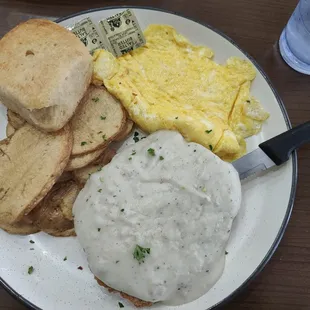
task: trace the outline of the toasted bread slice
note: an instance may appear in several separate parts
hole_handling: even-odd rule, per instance
[[[4,36],[0,41],[0,101],[10,109],[24,118],[29,123],[45,131],[57,131],[65,125],[73,115],[78,104],[84,95],[90,83],[92,72],[92,58],[84,44],[72,33],[65,28],[49,20],[37,19],[31,19],[18,25]]]
[[[99,171],[106,165],[110,162],[116,153],[114,149],[107,148],[103,153],[94,163],[87,166],[83,168],[75,170],[72,172],[73,176],[78,183],[82,185],[84,185],[87,181],[91,174],[92,174]]]
[[[101,148],[103,149],[98,149],[90,153],[83,155],[79,156],[71,157],[65,170],[67,171],[71,171],[82,168],[88,165],[97,159],[104,151],[106,147]]]
[[[16,131],[14,127],[8,122],[6,128],[6,136],[8,137],[12,136],[15,132]]]
[[[126,114],[120,102],[113,97],[104,87],[98,87],[91,85],[88,90],[71,121],[73,133],[74,141],[72,152],[73,156],[89,153],[108,145],[122,130],[125,124],[126,118]]]
[[[134,124],[132,120],[128,119],[127,119],[126,123],[122,132],[116,137],[114,141],[119,142],[123,141],[131,132]]]
[[[70,127],[66,126],[60,131],[54,134],[47,134],[40,131],[28,124],[26,124],[14,133],[14,135],[0,142],[0,222],[7,224],[17,223],[37,205],[47,194],[61,174],[68,163],[72,147],[72,135]]]
[[[126,299],[133,304],[134,304],[135,307],[140,308],[146,307],[150,307],[154,304],[152,302],[144,301],[135,297],[131,296],[127,294],[116,290],[110,287],[96,277],[95,278],[99,285],[104,287],[108,289],[109,292],[114,293],[120,293],[121,296],[125,299]]]
[[[80,190],[80,188],[75,181],[72,180],[67,182],[56,183],[52,189],[48,194],[42,201],[39,206],[32,211],[29,215],[37,227],[38,227],[43,231],[50,234],[60,236],[66,236],[75,234],[74,230],[74,226],[72,212],[72,208],[75,200]]]
[[[12,224],[8,224],[2,223],[0,221],[0,228],[11,234],[27,235],[39,232],[40,230],[32,221],[28,216],[25,216],[22,220],[16,223]]]
[[[24,125],[26,121],[16,113],[8,109],[7,111],[7,115],[8,121],[12,127],[13,126],[16,130],[18,129]]]

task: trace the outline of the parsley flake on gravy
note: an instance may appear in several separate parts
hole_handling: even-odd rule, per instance
[[[155,153],[155,151],[153,148],[149,148],[147,151],[149,155],[153,156],[157,155]]]
[[[28,241],[32,244],[36,243],[32,240]]]
[[[31,265],[28,269],[28,273],[29,275],[33,273],[34,269],[33,265],[32,267]]]
[[[85,142],[84,140],[82,143],[81,141],[81,146],[83,146],[87,144],[86,140]]]
[[[92,97],[92,101],[97,102],[99,101],[99,98],[97,97],[93,98]]]
[[[105,120],[106,118],[106,116],[100,116],[101,120]]]
[[[139,132],[136,131],[135,130],[133,139],[135,142],[136,143],[140,140],[138,136],[139,136]]]
[[[124,305],[120,302],[118,302],[119,308],[124,308]]]
[[[159,160],[164,160],[164,158],[165,157],[161,156],[160,155]]]
[[[137,244],[134,250],[133,255],[133,256],[139,263],[139,264],[143,263],[145,258],[147,254],[150,254],[150,248],[144,248],[138,245]]]
[[[65,256],[63,260],[63,261],[67,261],[67,256]]]

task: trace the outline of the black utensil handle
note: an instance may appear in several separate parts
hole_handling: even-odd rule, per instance
[[[294,150],[298,148],[302,145],[310,141],[310,121],[305,123],[291,129],[283,133],[260,144],[259,147],[273,160],[276,165],[280,165],[287,161]]]

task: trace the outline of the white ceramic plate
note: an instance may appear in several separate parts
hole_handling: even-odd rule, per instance
[[[42,233],[29,236],[18,236],[10,235],[0,230],[0,280],[11,293],[34,309],[59,310],[79,309],[106,310],[119,309],[118,301],[122,301],[126,309],[133,309],[132,305],[120,299],[119,295],[102,292],[87,266],[87,262],[76,238],[55,238]],[[227,248],[226,265],[223,275],[213,288],[201,298],[191,303],[177,307],[167,307],[155,304],[154,309],[204,310],[215,308],[226,301],[248,283],[264,266],[274,252],[284,232],[292,209],[295,193],[297,174],[297,163],[295,153],[292,159],[283,166],[251,180],[247,180],[243,185],[243,204],[241,210],[234,223],[230,240]],[[257,76],[252,87],[252,94],[259,99],[271,116],[264,126],[260,134],[248,139],[248,151],[255,149],[259,143],[288,129],[290,125],[286,112],[279,97],[261,68],[244,52],[239,49],[234,42],[211,27],[174,14],[154,9],[134,7],[134,11],[143,30],[150,23],[170,24],[196,44],[207,45],[215,51],[215,60],[221,63],[232,55],[252,60],[257,69]],[[125,9],[124,7],[110,7],[85,12],[60,19],[59,23],[64,26],[69,26],[86,17],[91,17],[94,22],[99,22],[100,19],[108,17]],[[0,138],[5,137],[6,109],[0,105]],[[34,266],[34,272],[29,276],[27,272],[29,266]],[[78,266],[83,266],[84,270],[77,270]],[[36,241],[31,245],[30,240]],[[67,261],[62,260],[67,256]]]

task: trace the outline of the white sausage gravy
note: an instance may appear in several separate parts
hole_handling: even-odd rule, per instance
[[[241,202],[241,187],[238,174],[232,165],[223,161],[206,148],[198,144],[186,142],[179,133],[172,131],[158,131],[137,143],[127,147],[115,156],[112,161],[100,171],[92,175],[79,195],[74,205],[75,227],[78,238],[87,255],[89,265],[94,275],[110,287],[146,301],[156,302],[161,301],[166,304],[179,305],[195,300],[204,294],[214,285],[221,275],[225,264],[225,252],[233,220],[239,210]]]

